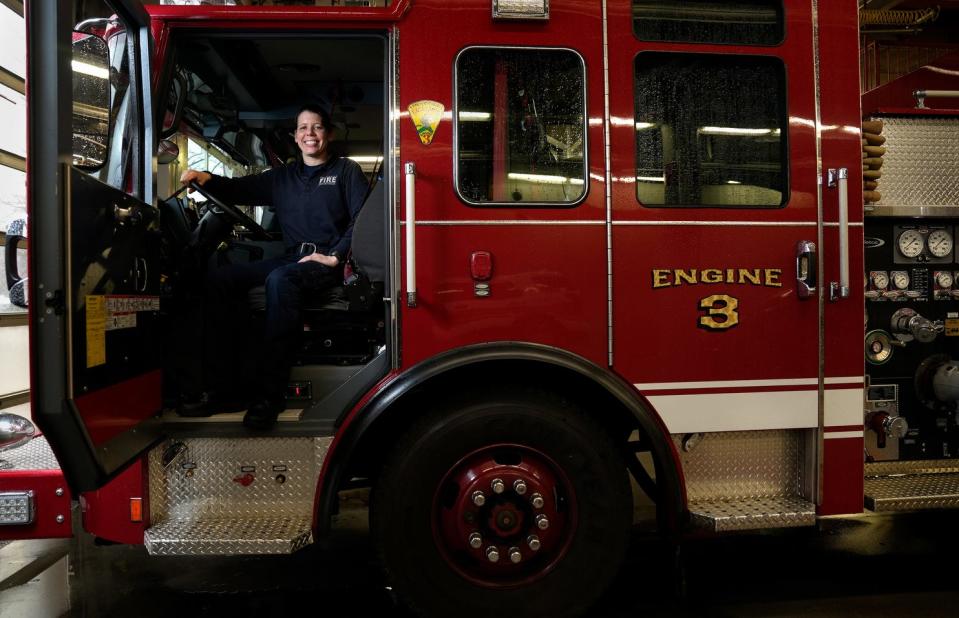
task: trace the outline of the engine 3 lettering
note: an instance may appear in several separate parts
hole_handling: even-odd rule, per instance
[[[723,269],[715,268],[708,268],[700,269],[693,268],[689,269],[655,269],[651,271],[653,289],[685,285],[708,284],[719,284],[719,283],[768,287],[782,287],[781,275],[783,269],[775,268],[727,268]]]

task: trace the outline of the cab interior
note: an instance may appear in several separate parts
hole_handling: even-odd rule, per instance
[[[296,160],[300,153],[293,140],[294,115],[304,102],[319,104],[330,112],[335,130],[330,152],[357,160],[369,181],[369,195],[354,224],[353,244],[343,285],[305,300],[304,331],[294,360],[285,410],[276,431],[316,435],[330,431],[344,410],[387,372],[390,325],[384,290],[388,289],[387,259],[390,236],[388,199],[390,178],[383,163],[386,146],[386,37],[366,34],[334,34],[320,36],[191,33],[174,39],[163,83],[157,121],[162,145],[177,157],[157,170],[163,264],[161,295],[164,321],[164,425],[173,430],[179,427],[192,434],[221,433],[239,425],[243,412],[194,419],[178,417],[174,411],[178,395],[196,385],[191,382],[202,370],[202,342],[196,340],[197,323],[203,319],[203,287],[206,273],[225,264],[260,260],[284,253],[285,246],[273,208],[256,205],[217,204],[218,197],[180,191],[179,176],[188,168],[231,177],[252,174]],[[214,390],[236,389],[241,396],[255,370],[263,333],[265,300],[262,288],[255,288],[230,318],[235,336],[217,344],[227,383],[212,384]]]

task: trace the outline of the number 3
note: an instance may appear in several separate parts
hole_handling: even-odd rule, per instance
[[[699,326],[713,330],[723,330],[731,328],[739,323],[738,308],[738,299],[727,295],[711,295],[701,300],[699,305],[701,310],[707,310],[708,314],[699,318]]]

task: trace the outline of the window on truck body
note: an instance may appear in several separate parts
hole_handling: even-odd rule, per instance
[[[785,39],[784,9],[782,0],[633,0],[632,9],[634,33],[641,41],[758,45],[778,45]]]
[[[785,66],[779,58],[762,56],[659,52],[640,52],[634,60],[636,181],[636,198],[642,205],[650,207],[778,208],[786,204],[789,196],[787,139],[788,127]]]
[[[578,53],[567,49],[472,47],[460,52],[455,62],[454,137],[455,184],[459,196],[470,206],[573,206],[585,199],[588,187],[585,91],[585,63]]]

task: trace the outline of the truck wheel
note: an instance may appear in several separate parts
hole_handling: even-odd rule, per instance
[[[575,616],[584,613],[606,589],[618,570],[628,544],[632,501],[624,460],[609,435],[578,408],[546,393],[525,391],[501,395],[465,397],[430,413],[416,423],[396,444],[375,487],[372,504],[372,528],[394,587],[414,609],[428,616]]]

